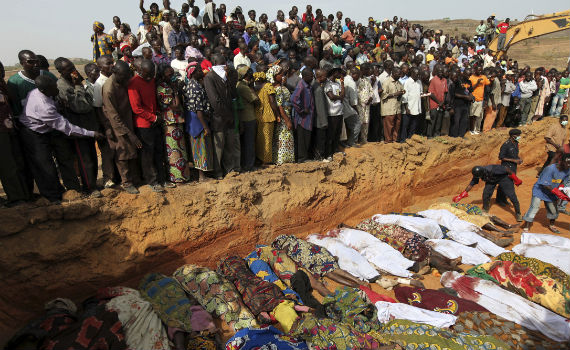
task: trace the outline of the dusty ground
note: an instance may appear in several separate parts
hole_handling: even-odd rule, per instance
[[[271,242],[278,234],[295,234],[301,237],[317,232],[325,232],[341,223],[352,225],[374,214],[395,211],[424,209],[437,200],[449,200],[468,184],[471,166],[498,163],[498,150],[507,137],[507,129],[492,131],[484,135],[462,139],[441,138],[430,140],[416,136],[405,144],[369,144],[359,149],[348,149],[346,157],[336,157],[332,163],[311,162],[299,165],[291,164],[242,175],[229,176],[223,181],[182,186],[163,195],[154,194],[145,187],[137,198],[114,190],[104,190],[104,199],[79,199],[69,192],[63,205],[51,206],[36,205],[0,210],[0,278],[3,282],[3,292],[0,296],[0,344],[16,329],[42,310],[43,303],[55,297],[67,297],[79,301],[91,295],[99,288],[117,284],[135,286],[143,275],[152,271],[169,273],[186,262],[214,267],[219,259],[230,254],[247,255],[256,244]],[[551,118],[523,129],[521,154],[525,162],[520,171],[524,184],[517,189],[523,213],[528,207],[537,167],[545,158],[543,137]],[[513,212],[494,205],[490,212],[514,224]],[[468,202],[480,204],[483,185],[479,185],[470,194]],[[533,232],[546,232],[544,212],[540,211]],[[427,288],[440,288],[437,276],[426,276],[424,282]],[[561,217],[562,233],[569,238],[569,218]],[[377,291],[392,294],[376,286]]]

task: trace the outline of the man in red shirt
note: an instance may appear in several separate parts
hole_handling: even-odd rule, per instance
[[[498,51],[500,51],[504,49],[504,47],[506,38],[506,34],[509,27],[510,18],[508,18],[503,22],[501,22],[497,27],[498,32],[499,30],[498,43],[498,47],[497,45]]]
[[[428,138],[440,135],[445,108],[444,103],[446,94],[448,90],[447,81],[443,74],[443,70],[441,65],[435,65],[433,72],[433,77],[430,82],[429,88],[428,90],[430,94],[430,113],[429,111],[430,119],[427,129],[427,134]]]
[[[146,183],[151,187],[154,192],[163,192],[163,187],[160,185],[165,183],[164,148],[164,143],[162,135],[161,120],[158,118],[157,111],[156,87],[154,78],[155,74],[155,64],[150,60],[144,59],[141,64],[141,74],[132,78],[128,86],[128,93],[129,99],[133,113],[133,120],[136,134],[142,143],[142,147],[140,155],[143,177]]]

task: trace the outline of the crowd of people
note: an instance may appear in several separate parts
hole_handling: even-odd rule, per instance
[[[60,57],[53,62],[59,78],[50,73],[48,61],[28,49],[17,54],[22,70],[0,85],[1,137],[7,151],[3,155],[2,183],[10,206],[33,198],[34,180],[41,195],[53,202],[61,201],[63,190],[75,190],[99,197],[97,145],[100,155],[104,188],[120,185],[127,193],[139,194],[138,186],[148,184],[156,193],[191,180],[221,179],[230,172],[247,172],[273,164],[313,161],[330,162],[335,153],[370,142],[403,142],[412,135],[464,137],[469,131],[473,136],[501,126],[523,126],[548,115],[559,117],[563,113],[570,83],[567,70],[523,67],[503,54],[499,59],[484,46],[495,34],[504,39],[510,20],[496,23],[493,16],[476,28],[474,38],[458,37],[396,17],[379,21],[371,17],[367,24],[356,23],[339,12],[328,15],[308,4],[302,15],[294,5],[286,16],[280,9],[273,21],[251,9],[246,15],[240,6],[228,13],[225,5],[206,0],[203,9],[190,0],[177,11],[165,0],[162,9],[155,2],[147,9],[141,0],[142,22],[136,25],[136,33],[116,15],[111,30],[97,20],[93,25],[93,63],[86,65],[82,75],[68,58]]]

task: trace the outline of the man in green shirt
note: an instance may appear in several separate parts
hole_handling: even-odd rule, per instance
[[[567,72],[565,77],[562,72],[557,72],[556,78],[559,82],[559,89],[557,93],[553,96],[550,110],[549,115],[552,116],[559,117],[564,103],[565,98],[568,96],[568,88],[570,88],[570,79]]]
[[[56,81],[57,79],[54,75],[47,71],[40,70],[38,57],[31,51],[29,50],[21,50],[18,55],[19,62],[23,69],[8,79],[7,85],[8,93],[10,97],[11,107],[13,114],[17,119],[23,111],[23,100],[26,99],[29,92],[36,88],[34,80],[40,75],[47,75],[51,77]]]

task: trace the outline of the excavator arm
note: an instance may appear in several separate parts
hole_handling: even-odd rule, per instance
[[[497,58],[501,58],[505,54],[509,47],[519,42],[530,38],[534,38],[540,36],[563,30],[570,29],[570,10],[546,15],[538,16],[532,19],[526,20],[510,27],[506,34],[505,47],[499,53],[497,49],[498,45],[498,35],[491,42],[488,47],[491,51],[497,54]]]

